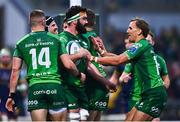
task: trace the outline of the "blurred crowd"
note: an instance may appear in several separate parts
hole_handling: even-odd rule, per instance
[[[18,117],[19,116],[23,116],[27,115],[27,106],[26,108],[27,100],[27,83],[25,77],[26,79],[26,71],[24,70],[21,71],[18,83],[16,95],[16,100],[15,100],[17,104],[16,105],[17,107],[15,112],[10,112],[5,108],[5,104],[7,99],[9,95],[9,83],[11,71],[12,65],[12,55],[10,49],[6,48],[2,48],[0,51],[0,121],[16,121]]]

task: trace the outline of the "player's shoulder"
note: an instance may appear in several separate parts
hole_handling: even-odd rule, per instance
[[[27,39],[31,36],[31,34],[27,34],[24,36],[19,40],[18,40],[16,44],[17,44],[17,45],[21,43]]]
[[[62,32],[58,34],[59,40],[64,42],[68,41],[68,34],[67,33],[63,31],[64,32]]]
[[[52,38],[59,39],[59,36],[55,34],[48,32],[47,31],[47,35]]]
[[[82,36],[88,39],[90,38],[88,37],[97,37],[97,35],[95,31],[88,31],[84,34],[82,34]]]
[[[144,39],[142,39],[136,43],[134,43],[140,45],[144,46],[151,45],[148,40]]]
[[[159,60],[163,62],[165,62],[165,59],[161,56],[157,54],[156,53],[157,60]]]

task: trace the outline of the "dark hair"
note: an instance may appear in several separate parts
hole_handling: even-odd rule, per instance
[[[48,27],[51,23],[52,22],[54,21],[54,18],[50,16],[46,16],[46,24],[45,31],[48,31]]]
[[[154,43],[156,42],[155,38],[155,34],[151,31],[149,31],[149,35],[151,36]]]
[[[153,32],[151,31],[149,31],[149,35],[153,38],[155,37]]]
[[[131,22],[134,21],[136,21],[136,26],[140,29],[142,30],[142,35],[146,38],[149,33],[150,29],[149,30],[149,25],[145,20],[138,18],[134,18],[136,19],[132,19]]]
[[[30,14],[30,26],[35,26],[41,22],[44,26],[45,24],[45,15],[43,11],[39,9],[37,9],[33,10]]]
[[[87,9],[80,6],[74,6],[70,7],[67,11],[65,15],[65,17],[64,21],[68,21],[66,20],[77,14],[81,12],[87,12]]]
[[[92,10],[88,9],[87,12],[87,19],[88,23],[85,25],[89,27],[94,27],[96,18],[95,14]]]

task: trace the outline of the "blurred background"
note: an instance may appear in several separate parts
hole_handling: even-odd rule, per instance
[[[99,21],[97,26],[99,29],[99,33],[101,37],[104,41],[106,47],[108,51],[113,52],[119,54],[125,50],[124,43],[124,36],[130,20],[135,17],[140,17],[146,20],[150,24],[151,30],[155,33],[155,37],[156,42],[155,47],[155,51],[163,57],[166,61],[171,82],[170,88],[168,90],[168,103],[166,107],[161,116],[161,120],[180,120],[180,50],[180,1],[178,0],[82,0],[82,6],[89,8],[99,15]],[[37,8],[45,11],[46,15],[55,16],[65,13],[65,12],[70,5],[70,0],[0,0],[0,49],[5,48],[9,48],[13,52],[14,47],[16,43],[21,37],[30,32],[30,29],[28,23],[28,16],[30,11]],[[122,90],[122,92],[114,97],[112,101],[108,111],[104,113],[103,120],[120,120],[124,118],[124,114],[126,110],[126,98],[127,90]],[[22,107],[23,111],[19,112],[21,117],[25,117],[29,115],[26,112],[26,93],[22,90],[23,97],[21,98],[23,102]],[[109,77],[110,77],[115,67],[105,67]],[[24,81],[23,76],[25,79],[25,69],[22,73],[22,81]]]

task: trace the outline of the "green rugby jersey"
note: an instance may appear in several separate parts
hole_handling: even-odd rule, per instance
[[[24,60],[24,61],[27,66],[27,79],[29,83],[29,87],[30,86],[37,83],[53,83],[51,82],[57,83],[61,83],[61,76],[59,73],[58,64],[59,56],[63,53],[61,49],[62,48],[63,48],[58,38],[58,36],[56,36],[48,32],[43,31],[39,31],[37,32],[33,32],[25,36],[17,42],[15,50],[13,55],[14,57],[18,57]]]
[[[165,60],[160,56],[156,54],[158,65],[159,70],[160,74],[161,77],[168,74],[168,72]]]
[[[132,72],[132,68],[133,68],[131,64],[132,63],[129,63],[125,65],[125,67],[124,72],[127,73],[132,73],[133,75],[132,84],[130,92],[130,95],[131,99],[136,101],[140,99],[140,98],[142,83],[138,81],[137,76],[133,74],[135,73]],[[161,77],[168,74],[168,72],[165,60],[160,56],[156,54],[158,65],[158,67],[160,74]]]
[[[90,39],[91,35],[93,37],[97,37],[97,35],[95,31],[87,31],[87,33],[79,35],[78,35],[81,40],[80,44],[81,44],[82,47],[86,49],[90,52],[92,56],[94,56],[98,57],[99,56],[97,51],[94,49],[92,41]],[[92,62],[94,65],[99,71],[104,78],[106,75],[105,71],[104,70],[100,64],[96,62]]]
[[[142,39],[129,48],[125,53],[126,53],[130,61],[133,68],[133,71],[132,71],[139,81],[142,82],[142,92],[144,92],[147,90],[161,86],[163,86],[163,82],[160,76],[160,73],[158,67],[157,57],[156,57],[152,46],[147,40],[143,39]]]
[[[80,39],[76,36],[66,31],[61,32],[59,35],[58,35],[61,42],[63,42],[65,48],[63,50],[64,53],[69,54],[74,54],[78,52],[81,47],[82,46],[78,43],[80,43]],[[84,86],[79,79],[79,78],[76,77],[67,71],[65,70],[62,71],[63,78],[65,82],[65,84],[69,84],[68,85],[81,87]],[[86,59],[80,59],[75,62],[75,63],[79,71],[80,70],[81,72],[85,72],[87,67],[87,64]]]
[[[142,83],[138,80],[137,75],[132,72],[133,68],[131,64],[132,63],[129,63],[125,65],[124,72],[130,74],[128,73],[132,73],[133,78],[132,78],[131,82],[132,82],[130,90],[130,94],[128,95],[130,95],[130,99],[137,101],[141,98],[140,96],[142,89]]]

